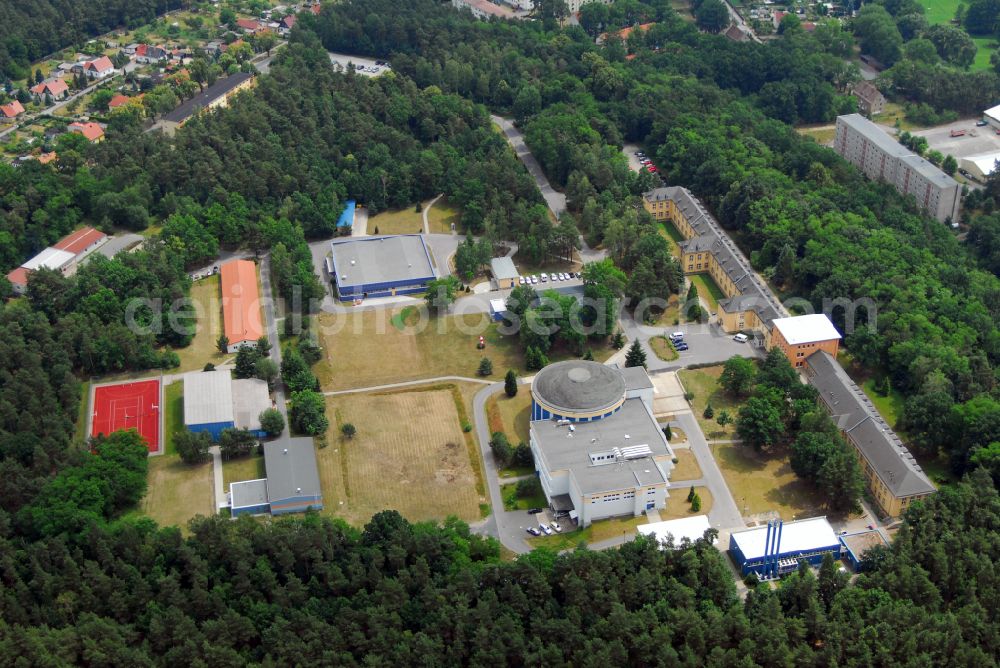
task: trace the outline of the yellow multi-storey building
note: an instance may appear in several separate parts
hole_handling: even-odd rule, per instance
[[[685,239],[680,245],[682,268],[686,274],[707,273],[727,297],[719,301],[718,321],[723,330],[729,333],[750,330],[765,333],[771,320],[786,315],[783,308],[760,278],[754,273],[748,261],[715,220],[689,191],[680,187],[663,187],[646,193],[643,199],[643,207],[656,221],[670,221]]]
[[[804,370],[809,383],[818,389],[820,398],[844,438],[855,450],[872,499],[880,512],[887,516],[898,517],[915,501],[933,494],[936,490],[913,456],[878,412],[870,400],[854,382],[830,353],[820,349],[806,358]]]

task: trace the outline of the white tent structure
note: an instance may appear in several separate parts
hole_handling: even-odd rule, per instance
[[[997,161],[1000,160],[1000,152],[994,152],[965,157],[960,159],[960,168],[967,173],[973,178],[979,181],[984,181],[995,170]]]

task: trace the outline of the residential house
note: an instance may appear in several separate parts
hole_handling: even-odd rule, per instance
[[[251,34],[255,34],[260,32],[265,29],[258,21],[251,19],[241,18],[237,20],[237,25],[244,33]]]
[[[507,19],[515,17],[511,8],[498,6],[489,0],[452,0],[452,4],[455,8],[460,9],[466,8],[472,12],[473,16],[479,19],[487,19],[494,18]]]
[[[142,44],[137,47],[134,56],[135,62],[146,63],[153,63],[169,59],[169,55],[166,49],[159,46],[153,45]]]
[[[285,33],[291,30],[294,26],[298,18],[294,15],[289,15],[284,18],[280,23],[279,31]]]
[[[36,100],[40,102],[48,95],[54,100],[62,100],[69,96],[69,88],[63,79],[53,79],[53,80],[45,81],[29,89],[31,93],[35,96]]]
[[[12,122],[16,117],[25,112],[23,105],[18,100],[14,100],[8,104],[0,106],[0,122]]]
[[[206,55],[214,58],[219,56],[225,50],[223,49],[224,43],[220,40],[214,40],[204,44],[203,50]]]
[[[109,103],[109,109],[115,109],[120,107],[128,103],[131,98],[125,95],[121,94],[115,94]]]
[[[886,102],[886,98],[871,81],[862,81],[853,85],[851,91],[857,100],[859,112],[868,117],[881,113],[884,109]]]
[[[115,70],[113,63],[106,55],[101,57],[88,61],[83,64],[83,73],[90,79],[101,79],[112,75]]]
[[[68,126],[68,131],[78,133],[83,135],[89,142],[94,143],[104,140],[104,130],[99,124],[92,122],[75,122]]]
[[[727,38],[736,42],[745,42],[750,40],[749,34],[747,32],[744,28],[734,23],[724,33]]]

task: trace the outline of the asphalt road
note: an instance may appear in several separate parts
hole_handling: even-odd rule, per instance
[[[712,526],[721,530],[728,530],[745,527],[741,514],[724,479],[701,429],[693,415],[688,412],[679,414],[672,424],[681,428],[687,436],[690,448],[702,471],[702,477],[713,498],[712,510],[707,515]],[[680,484],[676,489],[671,487],[671,494],[684,493]]]
[[[276,318],[275,300],[272,288],[270,273],[271,259],[269,253],[262,258],[260,265],[260,273],[266,332],[271,345],[270,358],[281,368],[281,349]],[[285,428],[280,437],[284,439],[290,437],[290,429],[283,385],[279,381],[276,385],[274,393],[274,400],[277,408],[281,411],[285,418]]]
[[[566,209],[566,198],[564,194],[557,191],[552,187],[542,169],[526,144],[522,132],[516,128],[511,120],[495,115],[491,115],[491,119],[503,132],[508,142],[514,149],[516,153],[535,180],[549,208],[558,219]]]

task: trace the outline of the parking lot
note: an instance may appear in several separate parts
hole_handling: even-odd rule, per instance
[[[372,59],[360,56],[332,52],[328,52],[331,62],[335,65],[345,70],[350,66],[359,74],[370,77],[380,76],[390,69],[390,65],[384,61]]]
[[[931,150],[936,150],[945,155],[952,155],[957,159],[987,153],[1000,152],[1000,137],[990,125],[979,127],[975,123],[981,119],[977,117],[962,120],[936,127],[912,132],[913,136],[925,137]],[[957,137],[951,137],[952,131],[965,131],[965,135]]]

